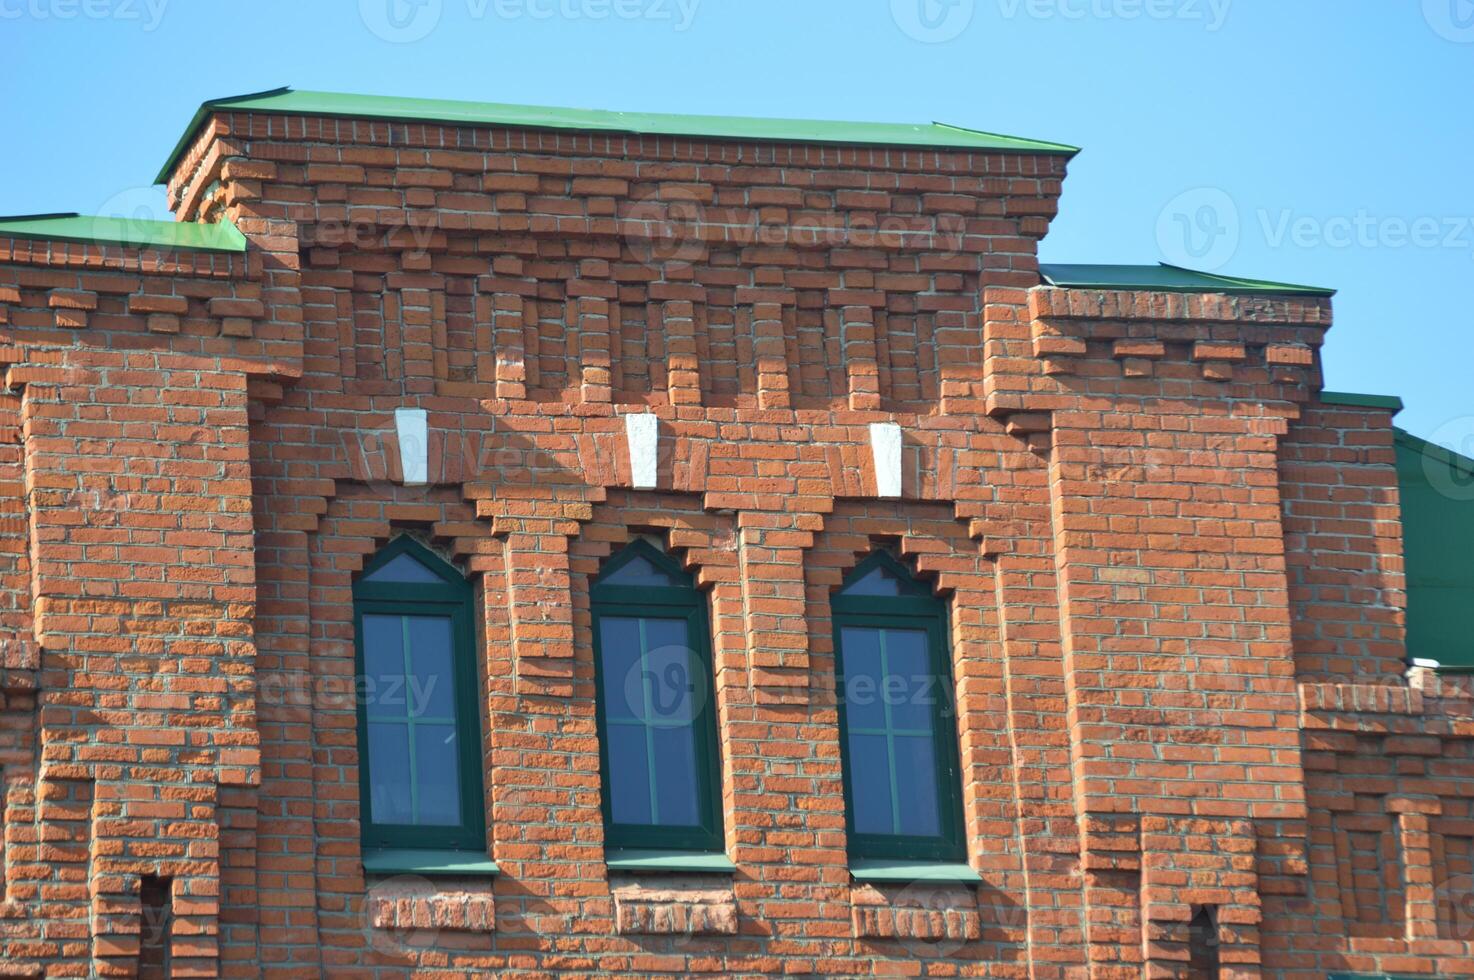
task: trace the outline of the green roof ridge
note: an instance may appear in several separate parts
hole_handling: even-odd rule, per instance
[[[247,244],[245,237],[228,219],[212,223],[82,215],[75,213],[50,213],[0,217],[0,237],[22,239],[120,245],[139,248],[156,248],[239,253],[245,252]]]
[[[1040,263],[1040,278],[1047,284],[1063,288],[1081,288],[1193,293],[1220,292],[1234,294],[1267,295],[1294,295],[1328,297],[1335,295],[1336,290],[1328,288],[1239,277],[1200,271],[1164,263],[1153,265]]]
[[[1352,407],[1377,408],[1398,412],[1403,409],[1404,405],[1400,397],[1360,393],[1355,393],[1323,390],[1320,394],[1320,401],[1324,404]]]
[[[164,182],[204,120],[214,111],[238,109],[269,113],[505,127],[774,142],[886,146],[1075,155],[1079,147],[969,129],[945,123],[909,124],[626,112],[403,97],[388,97],[297,90],[282,88],[210,100],[201,105],[159,172],[156,182]]]

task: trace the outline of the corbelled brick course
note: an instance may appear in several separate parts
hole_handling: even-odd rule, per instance
[[[1321,404],[1318,351],[1331,318],[1328,300],[1063,289],[1040,286],[1036,254],[1061,190],[1063,157],[1014,153],[805,146],[231,113],[212,115],[180,158],[167,190],[182,219],[233,221],[250,241],[245,255],[0,239],[0,366],[0,777],[4,785],[0,976],[128,976],[151,970],[143,879],[167,879],[169,966],[175,976],[988,976],[1040,980],[1190,977],[1194,922],[1208,910],[1223,978],[1309,980],[1344,970],[1474,976],[1467,898],[1474,885],[1474,692],[1404,667],[1400,538],[1388,411]],[[490,878],[385,880],[361,865],[351,583],[369,555],[404,530],[435,547],[476,583]],[[604,863],[588,588],[601,560],[638,534],[658,537],[709,593],[730,881],[703,875],[664,880],[611,873]],[[947,599],[969,858],[982,883],[857,885],[847,868],[829,595],[862,554],[890,545]],[[428,483],[405,485],[395,410],[429,412]],[[657,416],[656,488],[636,488],[623,415]],[[903,440],[900,499],[882,499],[870,424],[898,424]]]

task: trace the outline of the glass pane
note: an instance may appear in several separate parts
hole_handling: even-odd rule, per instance
[[[362,579],[366,582],[387,583],[441,584],[445,579],[408,554],[400,554]]]
[[[606,718],[613,719],[641,718],[644,714],[641,678],[642,650],[639,618],[600,616],[599,625],[601,682]]]
[[[860,833],[877,834],[895,833],[891,800],[889,761],[884,735],[852,735],[848,738],[855,830]]]
[[[684,619],[644,619],[645,655],[642,676],[650,711],[648,717],[653,723],[689,722],[699,709],[705,695],[704,674],[693,667],[694,654],[690,647],[688,622]]]
[[[412,822],[410,782],[410,762],[408,725],[404,723],[369,723],[368,728],[368,764],[370,788],[370,819],[375,823],[407,824]]]
[[[665,826],[694,826],[700,823],[698,797],[694,731],[688,727],[678,728],[659,728],[652,731],[654,749],[658,808],[658,824]]]
[[[609,725],[608,729],[609,781],[611,800],[611,810],[614,822],[625,824],[648,824],[652,823],[648,753],[645,727],[638,725]]]
[[[847,726],[857,729],[882,729],[885,725],[884,702],[884,689],[881,666],[880,647],[881,630],[843,626],[841,633],[842,696],[844,700]]]
[[[460,824],[460,792],[458,774],[458,748],[454,725],[415,725],[416,782],[418,789],[418,825],[453,826]]]
[[[409,636],[411,671],[406,698],[411,717],[450,719],[455,718],[452,628],[450,617],[406,617]]]
[[[405,672],[402,616],[365,614],[362,618],[363,644],[366,676],[364,680],[363,693],[366,711],[370,717],[407,717],[407,700],[405,696]]]
[[[886,629],[884,633],[886,677],[884,684],[885,697],[890,710],[890,728],[929,733],[933,730],[934,719],[942,706],[939,699],[945,696],[945,690],[932,674],[928,648],[928,636],[925,631]]]
[[[938,778],[934,743],[931,737],[896,736],[894,740],[898,798],[901,802],[899,813],[900,821],[899,833],[912,836],[936,837],[941,833],[938,792]]]
[[[892,597],[904,595],[903,584],[889,569],[882,566],[876,566],[860,578],[841,589],[843,595]]]
[[[635,556],[616,570],[600,578],[601,583],[623,586],[652,587],[683,587],[689,584],[671,576],[654,565],[650,560],[643,556]]]

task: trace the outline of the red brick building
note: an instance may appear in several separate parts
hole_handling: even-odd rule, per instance
[[[1326,291],[1175,270],[1038,265],[1072,149],[941,126],[861,126],[628,116],[280,91],[205,104],[163,169],[177,224],[55,216],[0,221],[0,474],[0,772],[4,785],[0,976],[975,976],[1015,978],[1474,976],[1474,691],[1452,674],[1408,666],[1393,400],[1323,394],[1318,354],[1331,318]]]

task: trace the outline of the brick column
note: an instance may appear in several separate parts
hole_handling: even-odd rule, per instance
[[[737,517],[737,549],[743,593],[743,612],[747,641],[750,684],[759,703],[808,704],[809,665],[808,624],[806,616],[805,557],[823,523],[822,515],[746,510]]]
[[[535,500],[507,499],[478,502],[478,513],[494,517],[493,533],[505,540],[508,599],[517,691],[567,697],[572,693],[574,665],[574,642],[569,554],[569,540],[592,515],[590,504]]]

